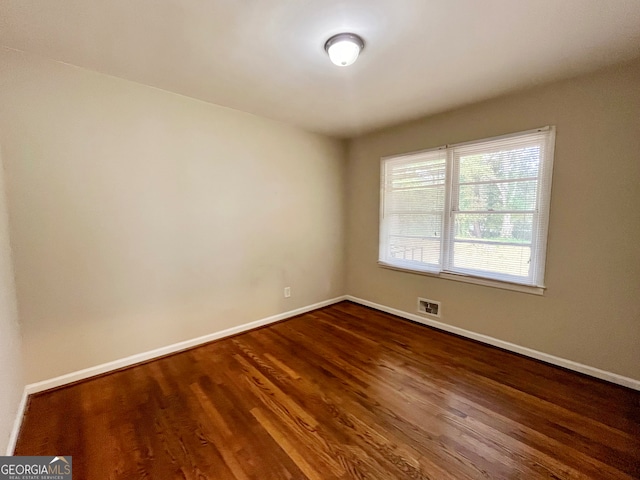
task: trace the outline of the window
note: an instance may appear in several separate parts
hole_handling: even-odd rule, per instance
[[[531,131],[386,158],[382,158],[380,244],[379,263],[385,266],[435,274],[448,278],[469,279],[489,279],[493,281],[543,288],[547,231],[555,134],[555,127],[546,127]]]

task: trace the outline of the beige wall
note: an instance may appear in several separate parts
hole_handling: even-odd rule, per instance
[[[345,144],[269,120],[74,67],[0,49],[0,138],[6,167],[11,233],[15,261],[17,294],[23,328],[27,382],[33,382],[235,326],[344,294]],[[283,299],[283,287],[292,287],[292,298]]]
[[[4,172],[0,157],[0,455],[4,455],[8,444],[10,435],[17,412],[23,389],[23,368],[21,348],[21,339],[17,313],[15,290],[7,217]]]
[[[346,171],[344,144],[282,124],[70,66],[0,49],[0,139],[5,167],[18,302],[21,314],[27,382],[34,382],[220,330],[347,293],[414,314],[418,295],[442,301],[443,322],[640,380],[640,240],[640,62],[442,114],[351,140]],[[545,295],[537,296],[382,269],[377,266],[379,157],[546,125],[558,126]],[[22,385],[18,330],[12,292],[8,243],[0,232],[0,309],[0,338],[2,342],[0,380],[11,386],[0,393],[0,411],[15,410]],[[0,414],[0,447],[14,415]],[[283,286],[292,286],[292,298],[283,299]]]
[[[636,379],[640,379],[640,61],[599,73],[460,109],[354,139],[349,145],[348,186],[348,292],[354,296],[415,314],[418,296],[442,301],[442,322]],[[389,270],[378,267],[379,157],[534,128],[548,124],[557,125],[557,133],[546,276],[547,291],[543,297]]]

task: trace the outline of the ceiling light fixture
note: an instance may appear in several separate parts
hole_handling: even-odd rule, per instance
[[[338,66],[347,66],[353,64],[357,59],[361,51],[364,47],[364,41],[358,35],[351,33],[340,33],[329,38],[325,44],[325,49],[328,54],[331,61]]]

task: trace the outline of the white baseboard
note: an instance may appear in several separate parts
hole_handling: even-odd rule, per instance
[[[13,427],[10,434],[9,441],[6,452],[6,456],[12,456],[14,453],[20,430],[27,405],[28,395],[26,388],[23,391],[14,422]]]
[[[260,327],[346,300],[346,295],[335,298],[258,320],[203,336],[134,355],[53,378],[39,382],[26,385],[25,390],[28,395],[58,387],[129,366],[181,351],[216,340]]]
[[[359,298],[347,295],[347,300],[432,327],[441,330],[507,350],[551,364],[562,367],[636,390],[640,390],[640,380],[627,377],[552,355],[474,332],[450,325],[416,314],[410,313]]]

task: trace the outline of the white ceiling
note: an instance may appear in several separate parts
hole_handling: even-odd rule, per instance
[[[344,137],[564,77],[640,56],[640,0],[0,0],[0,44],[222,105],[291,123],[313,131]],[[322,47],[327,38],[344,30],[360,34],[367,43],[360,60],[349,68],[332,66]]]

